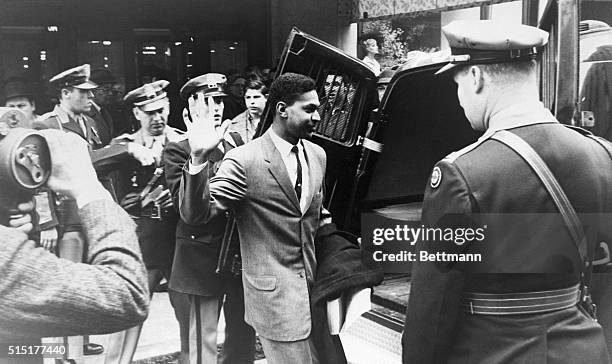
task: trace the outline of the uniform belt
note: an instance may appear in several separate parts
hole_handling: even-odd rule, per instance
[[[141,213],[141,217],[147,217],[155,219],[160,219],[161,217],[161,211],[159,207],[159,205],[154,204],[150,204],[146,207],[142,208]]]
[[[534,292],[509,293],[497,294],[467,292],[463,293],[462,302],[462,309],[467,313],[481,315],[513,315],[522,314],[545,313],[569,308],[577,304],[580,296],[579,291],[579,284],[568,288]]]

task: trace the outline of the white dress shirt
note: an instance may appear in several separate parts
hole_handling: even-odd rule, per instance
[[[297,179],[297,162],[293,153],[291,150],[293,145],[280,137],[270,128],[270,135],[274,145],[281,155],[282,159],[287,170],[288,175],[293,187]],[[309,187],[309,168],[305,156],[303,144],[298,141],[298,153],[302,169],[302,185],[300,203],[300,209],[302,213],[306,211],[308,200],[307,202]],[[189,163],[188,174],[195,175],[201,172],[207,164],[193,165],[190,159]]]
[[[270,128],[270,135],[274,145],[281,155],[282,158],[287,170],[292,186],[295,186],[297,178],[297,162],[294,154],[291,150],[294,145],[281,138]],[[297,145],[298,147],[298,154],[302,169],[302,185],[300,203],[300,208],[302,212],[306,211],[308,201],[307,200],[309,188],[309,169],[305,157],[303,144],[300,140]]]

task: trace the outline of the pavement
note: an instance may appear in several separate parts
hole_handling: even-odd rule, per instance
[[[155,293],[151,302],[149,315],[143,326],[137,350],[134,357],[135,361],[172,354],[180,351],[179,327],[170,304],[167,293]],[[397,349],[399,337],[392,336],[387,339],[391,343],[382,345],[378,342],[371,342],[373,331],[381,328],[373,327],[371,322],[362,317],[347,332],[340,335],[343,343],[348,361],[352,364],[367,364],[382,363],[386,364],[401,363],[401,359],[398,354]],[[77,364],[117,364],[108,362],[105,354],[94,356],[84,356],[76,358]],[[91,335],[89,341],[108,347],[109,335]],[[225,323],[221,313],[218,332],[218,343],[223,343]],[[53,360],[45,359],[44,364],[55,364]],[[255,362],[257,364],[266,364],[267,360],[263,359]],[[389,345],[395,349],[385,350],[384,346]],[[375,337],[383,337],[386,335],[376,333]],[[173,364],[177,361],[168,361],[168,364]]]

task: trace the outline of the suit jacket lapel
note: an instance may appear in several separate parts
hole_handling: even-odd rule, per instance
[[[262,143],[264,150],[264,160],[269,163],[268,169],[290,201],[291,201],[295,208],[301,213],[299,202],[293,186],[288,175],[286,167],[279,152],[276,148],[270,136],[268,130],[262,137]]]

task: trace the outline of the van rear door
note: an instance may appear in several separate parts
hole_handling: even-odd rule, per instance
[[[376,93],[376,77],[366,64],[333,46],[303,32],[294,27],[289,36],[277,68],[276,76],[289,72],[305,74],[315,79],[321,104],[319,111],[322,120],[317,126],[313,141],[323,147],[327,153],[326,192],[324,206],[330,210],[335,221],[339,228],[349,230],[351,198],[357,166],[361,155],[363,138]],[[263,133],[272,123],[274,114],[273,105],[267,104],[263,114],[259,134]]]

